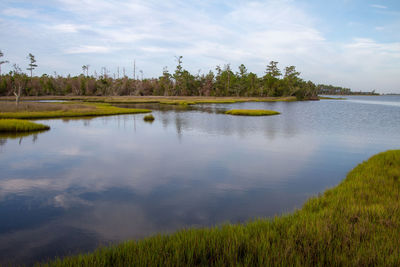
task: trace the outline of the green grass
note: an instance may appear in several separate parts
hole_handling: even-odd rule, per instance
[[[50,129],[50,127],[46,125],[41,124],[23,120],[11,119],[0,119],[0,132],[14,133],[23,132],[41,131]]]
[[[147,109],[143,109],[121,108],[112,106],[106,103],[87,103],[83,104],[71,103],[56,103],[58,104],[35,103],[35,105],[32,104],[26,105],[29,108],[8,112],[0,112],[0,118],[32,119],[58,118],[67,117],[77,117],[100,116],[125,114],[148,113],[152,111]],[[46,110],[46,107],[49,107],[54,110]],[[33,109],[36,108],[37,110]]]
[[[276,115],[280,114],[279,112],[270,110],[255,110],[237,109],[233,109],[235,110],[230,110],[225,112],[225,114],[233,115],[248,116],[265,116]]]
[[[81,97],[80,100],[87,102],[103,103],[118,104],[135,104],[154,103],[170,105],[183,105],[206,104],[229,104],[241,102],[279,102],[296,101],[296,97],[210,97],[188,96],[140,96],[142,97],[134,96],[117,96],[115,97]]]
[[[195,104],[231,104],[241,102],[245,102],[244,100],[240,100],[236,99],[237,100],[229,99],[207,99],[203,100],[197,100],[196,99]]]
[[[400,251],[400,149],[378,154],[354,168],[336,188],[328,190],[320,196],[312,198],[305,203],[302,209],[291,214],[270,219],[260,219],[244,224],[228,224],[211,228],[182,230],[170,235],[158,235],[139,241],[130,241],[114,246],[101,248],[92,253],[69,257],[44,264],[44,266],[221,266],[392,266],[398,266]]]
[[[155,120],[154,116],[151,114],[144,116],[143,120],[144,118],[144,121],[147,121],[151,122]]]
[[[196,103],[192,101],[180,100],[160,100],[159,102],[160,104],[175,105],[184,105],[184,106],[188,105],[192,105],[196,104]]]
[[[120,104],[148,104],[152,103],[156,104],[175,105],[181,105],[183,106],[199,104],[230,104],[242,102],[286,102],[297,101],[296,97],[234,97],[190,96],[45,96],[35,97],[31,96],[27,97],[25,96],[20,100],[55,100],[78,101],[89,103],[97,103]],[[12,101],[14,97],[0,97],[0,100],[7,100]]]
[[[346,98],[340,97],[331,97],[319,96],[318,98],[321,100],[346,100]]]

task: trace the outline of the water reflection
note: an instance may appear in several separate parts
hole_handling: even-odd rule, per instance
[[[33,141],[19,143],[18,139],[9,138],[2,142],[0,157],[0,256],[0,265],[8,262],[29,264],[53,256],[92,250],[100,244],[145,237],[158,232],[169,232],[188,226],[202,227],[227,222],[243,222],[256,217],[272,216],[301,206],[305,199],[337,184],[351,168],[371,155],[384,150],[398,148],[399,117],[393,107],[372,105],[373,110],[345,102],[320,102],[290,103],[239,103],[228,105],[205,104],[183,110],[175,107],[169,110],[164,107],[153,111],[155,121],[151,124],[144,123],[142,114],[104,117],[79,120],[45,120],[52,128]],[[223,115],[223,111],[233,108],[264,108],[282,111],[280,116],[250,118]],[[384,122],[376,120],[375,116],[390,120]],[[364,116],[369,116],[370,122],[366,124]]]
[[[22,140],[26,139],[28,137],[32,137],[32,143],[35,143],[38,139],[38,135],[47,131],[48,130],[43,130],[45,131],[26,132],[22,132],[16,133],[13,132],[9,133],[0,133],[0,146],[4,146],[7,142],[7,139],[18,139],[18,144],[20,145],[22,144]],[[0,151],[1,153],[1,149]]]

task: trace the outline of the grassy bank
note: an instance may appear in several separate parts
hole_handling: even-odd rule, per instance
[[[267,97],[263,98],[249,97],[233,97],[235,98],[227,97],[115,97],[113,98],[94,99],[94,101],[103,101],[106,103],[149,103],[172,104],[190,105],[199,104],[230,104],[242,102],[278,102],[285,101],[283,102],[292,101],[296,101],[296,97]]]
[[[346,100],[346,98],[340,97],[333,97],[319,96],[318,98],[321,100]]]
[[[233,115],[246,116],[265,116],[276,115],[280,114],[279,112],[270,110],[256,110],[238,109],[233,109],[235,110],[230,110],[225,112],[225,114]]]
[[[50,127],[46,125],[41,124],[23,120],[11,119],[0,119],[0,132],[14,133],[23,132],[41,131],[50,129]]]
[[[195,229],[183,230],[171,235],[160,235],[136,242],[131,241],[112,247],[99,249],[93,253],[57,260],[44,265],[47,266],[150,266],[233,265],[266,266],[270,265],[289,266],[366,266],[375,265],[395,266],[399,263],[400,247],[400,149],[378,154],[359,165],[348,174],[345,180],[335,188],[326,191],[323,195],[308,200],[302,208],[292,214],[271,219],[261,219],[242,225],[224,225],[208,229]]]
[[[56,100],[79,101],[99,103],[120,104],[130,104],[153,103],[176,105],[213,104],[226,104],[242,102],[287,102],[296,101],[296,97],[211,97],[189,96],[111,96],[46,96],[36,97],[30,96],[32,97],[22,97],[21,100],[33,101],[42,100]],[[14,97],[0,97],[0,100],[6,100],[11,101],[15,99]]]
[[[0,105],[0,118],[30,119],[40,119],[51,118],[72,117],[99,116],[125,114],[148,113],[152,111],[146,109],[118,108],[105,103],[76,103],[72,102],[64,103],[42,103],[22,102],[17,106],[11,102],[2,102]]]

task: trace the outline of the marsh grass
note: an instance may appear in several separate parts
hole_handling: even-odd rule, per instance
[[[151,114],[147,114],[149,115],[144,116],[143,120],[144,118],[144,121],[150,122],[153,122],[155,119],[153,115]]]
[[[190,105],[197,104],[228,104],[242,102],[281,102],[296,101],[296,97],[224,97],[202,96],[47,96],[35,97],[29,96],[31,97],[23,97],[22,100],[36,101],[37,100],[55,100],[78,101],[99,103],[120,104],[125,104],[158,103],[175,105],[182,104],[186,104]],[[16,98],[10,97],[0,97],[0,100],[7,100],[11,101]]]
[[[226,224],[211,228],[182,230],[170,235],[158,235],[139,241],[130,241],[114,246],[101,248],[92,253],[58,259],[42,266],[208,266],[398,266],[400,252],[400,149],[378,154],[359,165],[348,174],[345,180],[335,188],[328,190],[320,196],[312,198],[305,203],[302,209],[288,215],[267,219],[259,219],[243,224]]]
[[[246,116],[265,116],[276,115],[280,114],[279,112],[270,110],[256,110],[238,109],[233,109],[235,110],[230,110],[225,112],[225,114],[233,115]]]
[[[317,97],[321,100],[346,100],[346,98],[340,97],[329,97],[323,96],[319,96]]]
[[[12,133],[24,132],[41,131],[50,129],[50,127],[46,125],[32,122],[23,120],[11,119],[0,119],[0,132],[5,133],[3,132]]]
[[[20,102],[18,106],[13,102],[0,102],[0,112],[33,112],[56,111],[63,111],[82,110],[86,111],[95,110],[96,108],[95,106],[91,105],[80,104],[72,102],[70,103],[49,103],[27,102]]]
[[[151,111],[147,109],[143,109],[121,108],[112,106],[106,103],[81,103],[77,102],[59,103],[20,103],[17,108],[16,103],[2,102],[0,104],[0,118],[32,119],[58,118],[65,117],[76,117],[97,116],[101,116],[123,114],[150,113]]]

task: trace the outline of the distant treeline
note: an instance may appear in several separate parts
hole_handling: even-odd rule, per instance
[[[318,90],[318,94],[327,95],[380,95],[374,91],[376,90],[374,90],[370,92],[366,92],[358,91],[360,92],[351,91],[351,89],[349,88],[345,88],[337,86],[320,84],[317,86]]]
[[[175,71],[171,74],[165,66],[162,76],[157,78],[143,79],[143,72],[141,80],[137,77],[129,78],[125,74],[121,77],[115,75],[111,76],[106,68],[102,68],[101,76],[96,74],[89,76],[89,65],[82,65],[83,74],[76,76],[43,75],[39,77],[33,76],[33,72],[37,67],[35,56],[30,53],[26,58],[30,60],[27,69],[30,75],[24,73],[18,65],[13,64],[13,70],[3,76],[1,72],[1,65],[10,61],[1,59],[4,55],[0,49],[0,96],[16,95],[17,99],[21,96],[62,95],[110,96],[115,95],[196,96],[219,96],[270,97],[293,96],[300,100],[305,99],[316,99],[318,94],[346,95],[353,94],[375,94],[375,92],[353,92],[348,88],[320,84],[316,86],[312,81],[304,81],[294,66],[285,67],[283,74],[277,66],[279,62],[271,61],[266,67],[265,74],[260,78],[254,72],[249,72],[242,63],[236,72],[232,70],[229,64],[223,67],[217,66],[215,72],[210,71],[206,74],[199,74],[194,75],[182,68],[182,56],[177,57],[177,65]]]
[[[89,96],[132,95],[181,96],[255,96],[259,97],[270,96],[295,96],[299,99],[312,99],[317,97],[317,87],[312,81],[304,81],[294,66],[285,67],[283,74],[277,66],[278,62],[271,61],[267,67],[264,76],[258,77],[255,73],[249,72],[243,64],[239,66],[236,72],[231,69],[230,65],[226,65],[222,68],[218,65],[214,71],[210,71],[206,74],[192,74],[182,67],[182,57],[178,57],[175,71],[171,74],[165,67],[161,77],[146,79],[133,79],[126,76],[118,77],[109,75],[105,68],[101,75],[88,75],[88,65],[82,66],[83,73],[78,76],[69,76],[65,77],[57,75],[52,76],[45,74],[39,77],[32,75],[32,71],[37,67],[35,58],[31,53],[28,57],[31,62],[28,69],[30,75],[23,73],[19,67],[14,64],[14,70],[4,75],[0,75],[0,96],[7,96],[13,95],[28,96],[53,95],[85,95]]]

